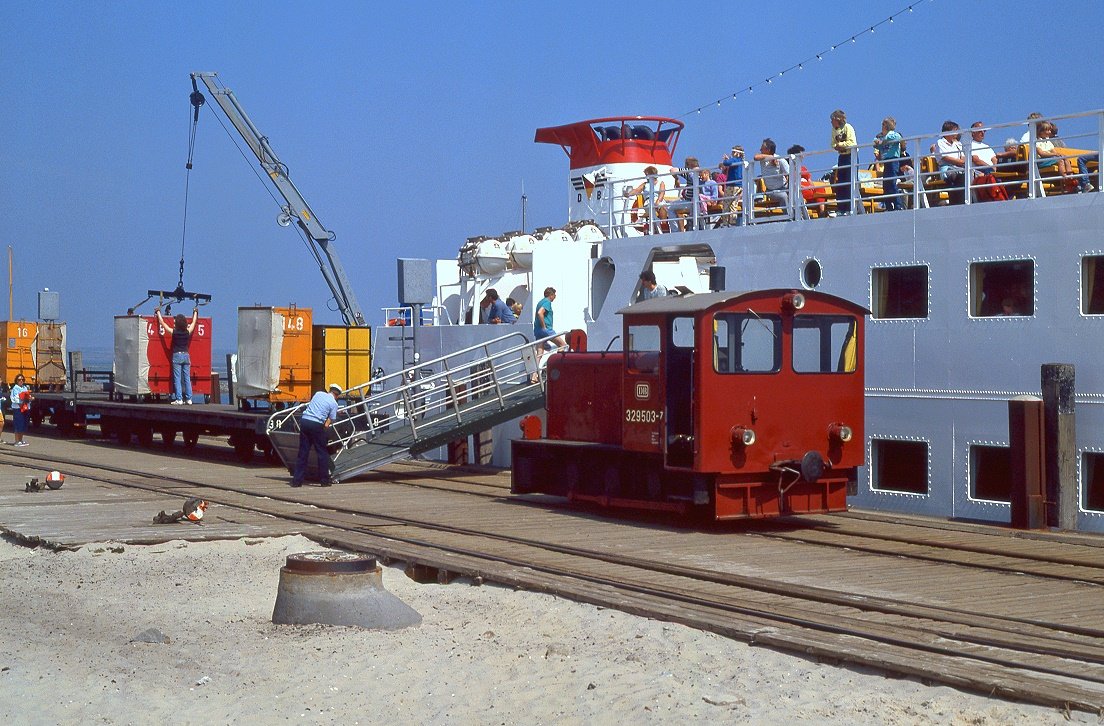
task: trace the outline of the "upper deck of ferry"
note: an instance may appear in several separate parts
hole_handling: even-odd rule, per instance
[[[898,211],[1005,200],[1033,199],[1099,190],[1104,187],[1104,175],[1098,160],[1104,150],[1104,109],[973,127],[969,120],[952,132],[941,130],[902,137],[899,158],[886,159],[875,143],[858,143],[850,154],[842,157],[834,148],[788,153],[781,147],[775,152],[792,173],[778,173],[764,168],[754,157],[760,152],[759,142],[745,144],[739,181],[725,183],[726,165],[710,165],[704,159],[724,156],[736,159],[727,147],[702,160],[694,170],[675,165],[682,122],[664,117],[609,117],[549,128],[537,129],[535,142],[559,144],[570,159],[570,221],[592,219],[610,238]],[[961,145],[961,166],[943,160],[936,145],[942,137]],[[699,179],[696,169],[719,181],[716,189]],[[1060,131],[1053,139],[1041,130],[1047,122]],[[979,163],[991,148],[990,164]]]

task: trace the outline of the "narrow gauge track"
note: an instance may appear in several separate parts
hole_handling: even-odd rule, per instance
[[[165,475],[151,483],[148,473],[127,468],[23,453],[3,456],[10,464],[37,458],[89,479],[176,496],[199,496],[222,504],[329,528],[326,542],[445,571],[557,594],[642,615],[680,622],[753,643],[846,663],[857,664],[1029,702],[1099,712],[1104,706],[1104,633],[1099,614],[1081,623],[1080,618],[1041,613],[1038,617],[907,597],[886,597],[690,565],[678,560],[627,554],[594,539],[588,545],[476,526],[459,526],[421,516],[399,515],[384,506],[341,505],[315,499],[305,511],[303,497],[288,490],[258,492],[256,487],[220,485]],[[984,549],[991,553],[998,548],[948,547],[948,556],[901,553],[901,548],[941,549],[926,536],[872,535],[863,554],[944,568],[949,582],[962,575],[963,564],[992,578],[1029,578],[1060,599],[1083,599],[1088,610],[1097,611],[1104,577],[1104,558],[1060,556],[1050,560],[1040,551],[1021,557],[1005,550],[987,556],[999,560],[995,568],[958,560]],[[487,506],[522,506],[547,512],[531,502],[502,501],[503,485],[481,474],[459,484],[427,468],[414,481],[379,479],[344,486],[419,488],[431,495],[501,501]],[[725,540],[770,539],[790,547],[832,549],[835,556],[855,557],[855,541],[862,541],[863,520],[848,521],[843,534],[826,529],[793,530],[772,526],[748,532],[722,532]]]

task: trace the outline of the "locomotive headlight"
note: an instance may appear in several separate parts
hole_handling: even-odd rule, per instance
[[[798,311],[804,308],[806,301],[805,296],[799,292],[794,291],[788,293],[783,296],[782,301],[783,308],[788,312],[793,312]]]
[[[752,429],[741,426],[736,426],[731,429],[731,439],[733,444],[739,446],[750,446],[754,444],[756,440],[756,434]]]
[[[843,443],[849,442],[853,437],[853,432],[850,427],[839,423],[835,423],[829,426],[829,435]]]

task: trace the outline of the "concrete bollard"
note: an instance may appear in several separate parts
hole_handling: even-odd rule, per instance
[[[357,554],[333,551],[290,554],[281,572],[272,621],[278,624],[307,624],[350,625],[373,629],[395,630],[419,624],[422,618],[419,613],[383,588],[382,570],[373,558]]]

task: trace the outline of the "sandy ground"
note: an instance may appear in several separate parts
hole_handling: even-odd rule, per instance
[[[560,723],[595,724],[701,722],[769,724],[816,723],[871,724],[1057,724],[1068,722],[1057,710],[1008,703],[938,687],[815,663],[682,627],[539,594],[459,581],[445,586],[416,584],[396,568],[384,568],[385,587],[423,614],[421,626],[392,632],[325,626],[275,626],[270,621],[281,567],[287,554],[320,548],[302,537],[196,544],[177,541],[155,546],[90,545],[76,552],[57,553],[0,543],[0,722],[12,724],[73,724],[372,723],[467,724]],[[158,628],[170,643],[130,642],[147,628]],[[1074,723],[1102,723],[1096,715],[1073,713]]]

